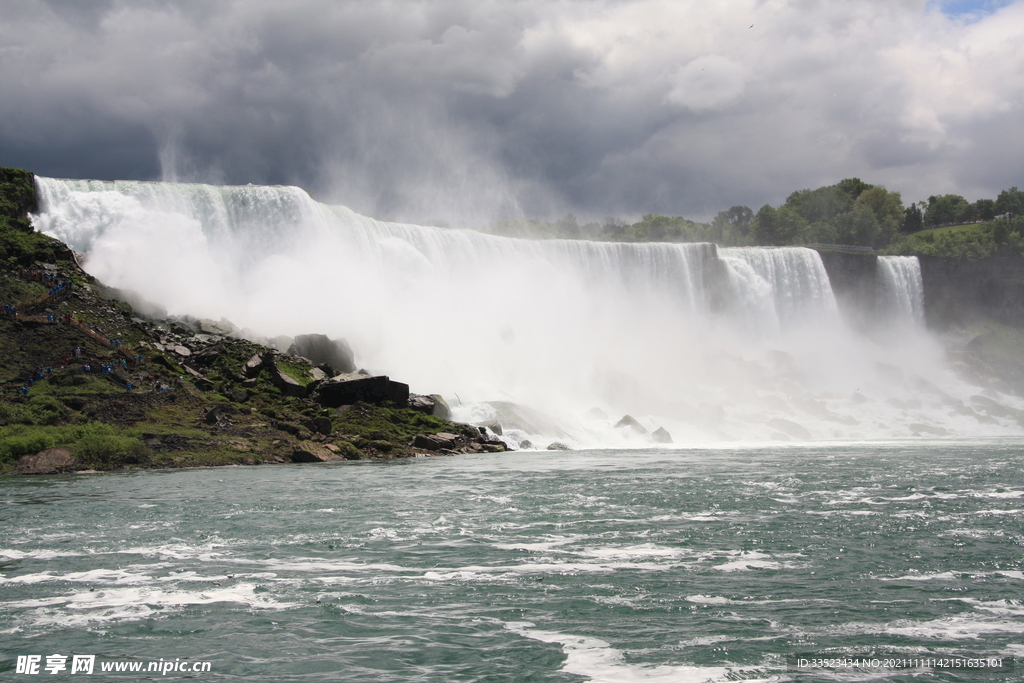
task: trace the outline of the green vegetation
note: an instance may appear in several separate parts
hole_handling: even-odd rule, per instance
[[[460,434],[471,440],[479,434],[475,427],[451,423],[443,419],[405,408],[390,406],[376,407],[358,403],[333,419],[333,426],[341,434],[346,435],[346,440],[361,451],[389,453],[393,455],[413,452],[409,446],[417,434],[434,434],[440,432]]]
[[[989,222],[941,227],[901,236],[883,250],[882,253],[900,255],[921,255],[976,260],[999,254],[1024,254],[1024,217],[1016,216],[1011,218],[1002,217]]]
[[[58,241],[34,231],[27,214],[37,210],[37,201],[33,173],[19,169],[0,168],[0,262],[8,267],[27,266],[36,261],[54,263],[73,259],[67,247]]]
[[[959,195],[940,195],[904,207],[900,193],[850,177],[830,186],[794,191],[781,206],[763,205],[756,213],[746,206],[734,206],[717,214],[710,223],[700,223],[681,217],[646,214],[633,225],[610,217],[599,223],[580,225],[571,213],[555,223],[532,220],[498,222],[486,231],[511,237],[608,240],[622,242],[712,242],[725,246],[844,245],[881,249],[890,254],[924,254],[976,259],[1003,251],[1021,251],[1021,220],[1024,215],[1024,192],[1015,187],[1002,191],[996,199],[980,199],[972,204]],[[945,232],[922,230],[941,226],[964,228]]]

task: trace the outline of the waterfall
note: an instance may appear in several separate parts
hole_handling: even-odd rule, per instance
[[[939,406],[943,396],[970,394],[948,370],[939,347],[922,329],[883,346],[845,328],[818,252],[801,248],[718,248],[712,244],[619,243],[505,238],[476,232],[383,222],[315,201],[299,188],[38,179],[42,209],[33,219],[37,228],[85,254],[84,268],[110,286],[133,290],[177,314],[229,319],[249,337],[322,333],[349,340],[359,366],[408,382],[414,392],[445,394],[465,419],[486,417],[490,400],[525,405],[554,419],[580,444],[622,443],[626,436],[612,426],[627,411],[651,429],[665,425],[678,443],[801,438],[855,438],[909,436],[912,423],[942,424],[964,434],[993,428]],[[886,257],[884,267],[907,283],[892,292],[912,291],[911,262]],[[920,287],[907,299],[910,311],[920,311]],[[917,400],[920,385],[938,393],[927,402]],[[899,411],[899,405],[923,406],[916,412]]]
[[[924,292],[920,264],[917,256],[880,256],[877,261],[878,279],[878,304],[881,311],[895,320],[915,325],[924,324]]]

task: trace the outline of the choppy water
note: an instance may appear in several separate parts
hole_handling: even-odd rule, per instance
[[[8,479],[0,480],[0,677],[4,680],[77,680],[79,674],[15,674],[17,655],[97,654],[101,661],[189,658],[213,663],[197,680],[292,681],[554,681],[857,680],[872,676],[787,672],[786,653],[1024,654],[1024,456],[1021,441],[795,447],[734,450],[535,452],[379,463],[258,467]],[[899,679],[1024,681],[1024,666],[1011,673],[931,673]],[[109,680],[175,679],[173,674],[109,674]]]

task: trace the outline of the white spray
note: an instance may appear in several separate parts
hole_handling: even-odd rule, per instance
[[[678,443],[775,439],[852,439],[910,436],[919,424],[940,425],[952,433],[976,435],[1020,430],[1012,424],[989,425],[949,405],[977,390],[960,383],[947,368],[937,345],[922,328],[882,346],[845,328],[818,254],[809,249],[718,249],[712,244],[626,244],[560,240],[536,241],[501,238],[476,232],[377,222],[340,207],[318,204],[299,188],[54,180],[39,178],[43,207],[35,225],[87,255],[87,270],[108,285],[133,289],[175,313],[226,319],[267,336],[316,332],[349,339],[360,365],[409,383],[413,391],[460,397],[465,418],[485,419],[492,408],[480,401],[511,401],[557,416],[569,437],[582,445],[628,443],[632,435],[611,425],[624,413],[631,413],[649,428],[665,425]],[[912,277],[910,262],[882,259],[879,268]],[[913,303],[899,315],[918,316]]]

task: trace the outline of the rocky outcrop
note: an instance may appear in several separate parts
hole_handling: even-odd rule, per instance
[[[876,309],[877,289],[878,285],[877,266],[878,256],[869,252],[817,249],[829,278],[830,283],[838,305],[845,317],[857,327],[862,329],[868,326]]]
[[[656,443],[673,443],[673,440],[669,432],[662,427],[660,427],[651,434],[651,440]]]
[[[425,395],[411,394],[408,400],[408,407],[423,413],[445,419],[450,419],[450,409],[446,401],[438,394]]]
[[[635,418],[627,414],[622,417],[615,425],[616,428],[623,429],[627,429],[632,432],[640,435],[647,434],[648,430],[641,425]]]
[[[409,399],[409,389],[407,384],[391,381],[386,375],[372,376],[356,374],[342,374],[317,384],[311,395],[312,400],[324,407],[333,408],[354,404],[358,401],[378,405],[390,402],[398,406],[406,406]]]
[[[275,367],[271,371],[269,376],[272,383],[287,396],[301,398],[306,395],[306,387],[284,372]]]
[[[200,332],[204,334],[224,336],[234,335],[238,330],[231,322],[224,319],[217,321],[210,319],[200,319],[197,323]]]
[[[323,462],[342,460],[343,458],[337,451],[337,447],[332,449],[327,445],[315,443],[311,441],[302,441],[298,447],[294,449],[291,455],[292,462],[300,463]]]
[[[429,435],[420,434],[416,436],[412,447],[436,451],[445,450],[453,450],[461,445],[465,444],[465,439],[460,435],[443,432]]]
[[[57,447],[44,450],[32,455],[23,456],[18,460],[17,473],[22,474],[48,474],[69,472],[74,470],[76,461],[74,456],[68,448]]]
[[[344,339],[334,340],[322,334],[303,334],[295,337],[293,342],[287,349],[287,354],[300,356],[309,360],[315,365],[327,364],[334,370],[333,374],[354,372],[356,368],[352,349]]]
[[[1024,256],[995,256],[974,261],[930,256],[919,256],[925,297],[925,316],[929,327],[940,329],[965,325],[981,318],[990,318],[1011,327],[1024,328]]]

